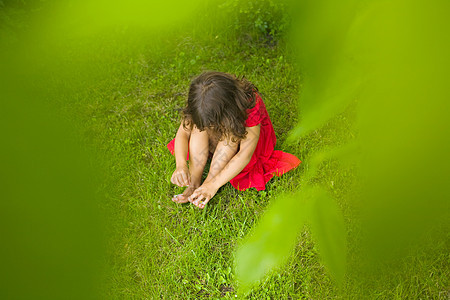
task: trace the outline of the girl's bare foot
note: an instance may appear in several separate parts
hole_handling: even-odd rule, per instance
[[[171,200],[177,203],[185,203],[189,201],[188,199],[196,189],[197,187],[193,185],[191,185],[187,187],[182,194],[175,195]]]

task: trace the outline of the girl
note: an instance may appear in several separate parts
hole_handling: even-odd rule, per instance
[[[244,78],[238,78],[229,74],[218,72],[205,72],[194,79],[191,83],[186,107],[182,110],[182,120],[175,138],[167,146],[176,159],[176,168],[171,178],[171,182],[181,187],[187,187],[183,193],[172,198],[174,202],[181,203],[190,202],[200,208],[204,208],[220,187],[230,181],[233,187],[242,191],[254,186],[258,190],[264,190],[267,182],[275,175],[279,176],[299,165],[300,160],[293,155],[279,151],[274,150],[276,138],[272,124],[264,104],[256,87]],[[203,183],[201,181],[203,172],[207,159],[212,156],[209,173]],[[186,161],[186,156],[189,161],[189,168]]]

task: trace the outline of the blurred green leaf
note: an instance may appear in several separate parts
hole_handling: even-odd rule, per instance
[[[300,97],[300,108],[302,115],[302,121],[291,133],[289,140],[292,141],[307,134],[311,131],[321,126],[331,118],[345,109],[358,94],[363,76],[360,69],[353,59],[353,48],[355,41],[348,38],[350,33],[355,25],[355,16],[358,10],[358,1],[349,0],[336,2],[330,1],[292,1],[292,7],[293,21],[291,33],[291,42],[296,48],[296,57],[302,72],[304,82]]]
[[[346,234],[343,216],[335,201],[319,188],[306,187],[299,190],[296,194],[280,196],[274,204],[270,206],[248,239],[238,248],[235,261],[240,293],[247,294],[256,283],[264,277],[268,271],[280,266],[287,259],[295,244],[297,236],[305,223],[311,223],[313,235],[318,243],[320,254],[325,265],[338,283],[342,283],[346,267]]]
[[[301,192],[297,195],[286,195],[279,197],[275,203],[269,208],[249,237],[237,251],[235,260],[237,276],[241,293],[245,294],[249,292],[252,286],[266,274],[266,272],[280,265],[289,255],[295,243],[299,231],[303,226],[308,209],[306,200]]]
[[[334,200],[330,197],[322,190],[316,189],[313,196],[314,200],[312,204],[311,216],[312,232],[313,236],[317,242],[320,255],[325,265],[330,272],[339,284],[343,283],[346,267],[347,244],[346,243],[346,233],[344,221],[341,211]]]

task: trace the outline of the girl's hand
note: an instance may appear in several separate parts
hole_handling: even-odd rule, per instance
[[[196,189],[188,199],[189,201],[195,205],[200,208],[204,208],[205,206],[209,201],[216,193],[218,189],[219,188],[215,187],[212,183],[203,183],[203,185]]]
[[[173,174],[171,178],[171,182],[176,185],[181,187],[185,186],[189,186],[190,182],[190,173],[188,168],[186,165],[184,166],[177,167]]]

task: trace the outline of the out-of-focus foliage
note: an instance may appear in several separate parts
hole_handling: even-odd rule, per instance
[[[355,37],[349,36],[352,29],[358,28],[359,24],[355,24],[357,13],[364,10],[360,1],[348,0],[339,2],[325,1],[305,1],[293,2],[291,10],[293,20],[290,35],[290,41],[294,46],[299,65],[304,75],[304,82],[300,101],[302,120],[292,134],[291,138],[299,138],[318,128],[335,115],[342,112],[357,96],[366,75],[362,66],[355,63],[355,57],[359,54],[354,48],[362,37]]]
[[[362,218],[363,243],[357,247],[364,249],[361,262],[373,261],[380,265],[388,259],[396,259],[407,253],[408,248],[421,242],[421,237],[448,222],[450,193],[446,182],[450,175],[450,166],[447,157],[450,149],[449,87],[446,83],[450,77],[450,39],[447,15],[450,5],[447,1],[377,1],[294,1],[289,10],[292,14],[291,42],[295,45],[297,58],[304,76],[304,83],[300,98],[301,122],[292,134],[291,140],[302,138],[345,110],[351,102],[356,102],[358,139],[352,145],[330,152],[335,159],[343,158],[357,166],[362,184],[359,202]],[[317,188],[308,198],[300,192],[311,188],[307,184],[299,187],[298,202],[309,201],[317,204],[316,210],[307,210],[308,216],[304,217],[305,211],[298,209],[298,222],[314,218],[312,229],[316,236],[320,252],[327,267],[338,279],[343,277],[345,253],[343,249],[345,234],[342,222],[335,226],[331,224],[342,218],[335,204]],[[246,267],[254,270],[255,278],[263,278],[259,266],[264,266],[268,256],[273,261],[281,262],[289,243],[279,243],[276,249],[253,246],[258,243],[251,239],[238,250],[237,257],[243,257],[248,248],[260,253]],[[281,205],[293,206],[284,197],[269,210],[255,230],[255,236],[262,236],[261,229],[266,229],[264,240],[282,239],[278,230],[267,229],[272,216]],[[298,226],[293,226],[285,231],[286,239],[290,240]],[[328,155],[312,154],[311,161],[320,161]],[[292,221],[294,213],[280,213],[280,220],[284,217]],[[243,292],[248,292],[249,282],[245,282]],[[447,238],[436,235],[436,239]],[[308,172],[315,172],[313,167]]]
[[[322,260],[327,267],[332,276],[338,284],[342,284],[346,270],[347,254],[347,249],[346,230],[342,213],[335,200],[322,190],[318,189],[311,192],[312,205],[310,213],[311,221],[311,229],[318,246]],[[296,201],[305,196],[299,194]]]
[[[259,281],[269,271],[279,266],[286,260],[297,240],[297,235],[304,225],[308,224],[312,226],[314,235],[320,248],[323,261],[327,265],[337,282],[342,283],[344,277],[346,265],[346,238],[344,222],[340,211],[335,202],[325,193],[320,189],[307,187],[299,190],[296,194],[279,196],[276,202],[269,207],[266,213],[254,230],[239,248],[236,253],[236,272],[240,290],[242,294],[248,293],[254,283]]]
[[[307,214],[307,202],[303,199],[300,201],[293,197],[285,196],[271,206],[270,210],[266,213],[263,220],[257,227],[253,234],[249,236],[244,245],[246,245],[238,250],[236,257],[236,271],[241,290],[248,291],[254,282],[258,281],[268,271],[281,264],[286,259],[295,243],[297,234],[303,225]]]
[[[364,186],[361,202],[364,206],[366,214],[367,246],[376,261],[398,257],[410,246],[418,242],[421,236],[428,234],[435,226],[444,223],[448,224],[450,191],[447,180],[450,175],[450,162],[447,158],[450,148],[450,122],[448,118],[450,91],[447,81],[450,77],[450,38],[448,34],[450,27],[447,16],[450,6],[449,1],[416,1],[413,6],[407,1],[376,2],[355,20],[355,25],[350,33],[351,40],[355,40],[355,60],[364,72],[365,83],[361,90],[358,122],[361,150],[363,154],[360,165]],[[382,20],[377,25],[370,20]]]
[[[98,193],[102,167],[95,159],[95,154],[82,143],[78,124],[71,123],[67,118],[75,118],[74,114],[66,111],[68,102],[73,101],[88,89],[94,77],[105,76],[112,56],[114,43],[118,43],[124,35],[119,34],[129,29],[149,33],[144,39],[177,24],[189,17],[199,1],[171,1],[159,2],[137,1],[2,1],[0,9],[0,126],[2,130],[2,145],[0,149],[0,183],[2,190],[0,209],[1,244],[0,257],[2,269],[0,299],[92,299],[100,297],[99,291],[104,269],[102,221],[98,206],[101,197]],[[101,49],[110,52],[109,60],[103,60]],[[130,45],[130,53],[135,49]]]

